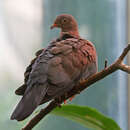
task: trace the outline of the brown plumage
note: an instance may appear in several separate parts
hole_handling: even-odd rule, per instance
[[[51,29],[52,29],[56,27],[61,28],[61,30],[60,37],[54,41],[52,41],[46,49],[43,49],[39,51],[36,55],[36,57],[27,68],[25,73],[24,75],[25,77],[24,84],[14,92],[18,95],[22,95],[22,98],[15,109],[11,117],[11,119],[15,119],[19,121],[23,120],[27,117],[35,110],[37,106],[50,100],[57,98],[61,96],[72,89],[79,81],[82,78],[86,78],[90,76],[95,73],[96,73],[97,69],[97,65],[96,52],[95,48],[91,42],[87,40],[80,38],[78,31],[78,26],[76,21],[73,16],[65,14],[63,14],[58,16],[51,27]]]

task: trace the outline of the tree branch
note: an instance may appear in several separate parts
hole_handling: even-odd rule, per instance
[[[101,71],[97,73],[83,81],[82,81],[69,92],[65,95],[67,96],[62,96],[59,102],[59,100],[53,100],[48,106],[43,109],[41,109],[41,111],[30,120],[27,125],[23,128],[21,129],[24,130],[31,130],[34,126],[38,124],[42,118],[43,118],[55,108],[65,100],[66,100],[74,95],[79,94],[79,92],[80,92],[87,88],[91,85],[107,76],[114,72],[118,70],[121,70],[126,72],[130,74],[130,66],[126,65],[122,63],[123,61],[123,60],[127,54],[130,49],[130,44],[128,44],[128,45],[123,51],[119,58],[111,65],[108,67],[107,68],[107,63],[105,63],[105,68]]]
[[[118,65],[119,69],[128,73],[129,75],[130,73],[130,66],[126,65],[122,63]]]

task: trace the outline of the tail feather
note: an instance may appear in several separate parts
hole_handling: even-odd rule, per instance
[[[41,85],[39,86],[33,86],[30,91],[26,92],[25,93],[21,100],[16,107],[12,115],[11,114],[11,118],[12,120],[16,119],[17,121],[21,121],[23,120],[31,114],[36,108],[40,103],[44,97],[46,93],[47,89],[48,88],[44,85],[45,86]]]

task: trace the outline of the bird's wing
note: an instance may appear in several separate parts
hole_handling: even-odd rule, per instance
[[[95,46],[91,42],[87,40],[81,39],[81,42],[84,42],[84,44],[80,49],[82,53],[87,57],[85,58],[83,58],[83,63],[85,64],[84,68],[85,66],[85,70],[83,71],[82,76],[81,78],[86,79],[87,78],[93,74],[97,72],[97,56]]]
[[[36,57],[30,62],[29,67],[28,65],[24,74],[24,84],[20,86],[20,87],[15,90],[15,94],[18,95],[23,95],[27,87],[27,83],[30,73],[32,69],[32,67],[38,57],[44,50],[45,49],[42,49],[38,50],[35,54]]]
[[[54,47],[50,49],[50,52],[56,56],[50,60],[48,75],[48,80],[50,84],[50,86],[47,91],[47,95],[43,98],[42,103],[44,103],[49,100],[53,98],[57,95],[61,95],[67,91],[68,91],[73,88],[73,84],[74,86],[80,78],[87,78],[87,77],[92,75],[92,74],[96,73],[97,69],[97,65],[96,52],[95,48],[91,42],[87,40],[81,39],[70,38],[66,40],[63,40],[60,42],[55,43],[55,47]],[[68,84],[70,83],[71,85]]]

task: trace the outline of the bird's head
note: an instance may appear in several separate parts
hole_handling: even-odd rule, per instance
[[[57,16],[52,26],[51,25],[51,29],[56,28],[60,28],[61,30],[61,34],[64,33],[68,33],[74,35],[79,36],[78,29],[78,25],[75,19],[72,15],[64,14],[60,14],[62,15]]]

